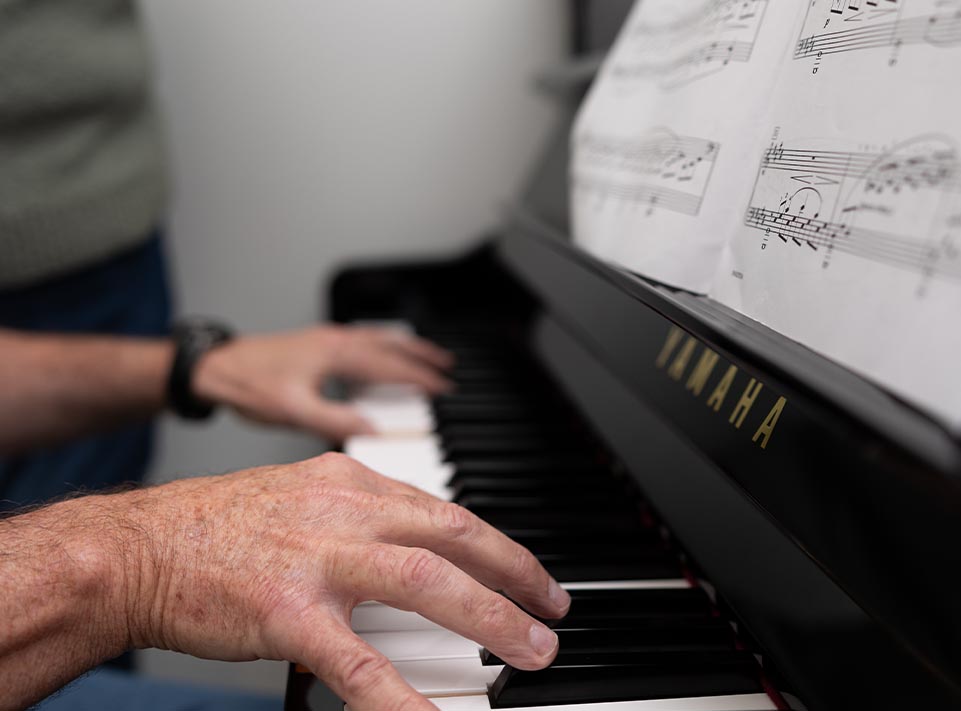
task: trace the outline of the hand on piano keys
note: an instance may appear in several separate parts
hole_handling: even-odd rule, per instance
[[[345,452],[368,466],[437,496],[460,504],[530,549],[574,597],[569,615],[551,623],[561,640],[558,655],[550,669],[534,672],[512,669],[489,650],[412,612],[399,611],[378,603],[362,603],[353,611],[352,628],[391,661],[404,679],[443,711],[488,711],[492,709],[538,707],[545,711],[743,711],[778,708],[764,691],[756,658],[738,647],[732,627],[718,616],[708,596],[685,575],[677,552],[671,549],[629,482],[619,479],[575,416],[525,354],[494,333],[426,333],[456,355],[456,391],[431,398],[411,387],[373,386],[360,389],[352,402],[379,432],[346,440]]]
[[[208,352],[198,362],[192,377],[192,386],[197,397],[208,402],[226,405],[256,422],[289,426],[339,442],[352,435],[373,430],[371,426],[354,408],[324,398],[321,393],[324,382],[333,377],[372,383],[410,383],[429,393],[443,393],[452,385],[444,374],[453,361],[451,355],[427,341],[396,328],[356,327],[322,325],[290,332],[241,336]]]

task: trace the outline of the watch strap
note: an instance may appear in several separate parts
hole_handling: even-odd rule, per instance
[[[233,330],[224,324],[212,320],[193,318],[180,321],[171,329],[175,345],[175,354],[167,385],[168,402],[172,410],[179,416],[187,419],[200,420],[209,418],[215,409],[215,404],[201,399],[194,394],[192,384],[195,367],[201,358],[209,351],[233,339]]]

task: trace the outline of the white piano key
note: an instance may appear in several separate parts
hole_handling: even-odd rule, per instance
[[[578,704],[543,706],[534,707],[538,711],[772,711],[777,708],[766,694],[741,694],[721,696],[613,702],[590,704]],[[480,695],[430,699],[441,711],[491,711],[489,700],[485,694]]]
[[[423,391],[419,386],[408,384],[382,383],[368,383],[355,386],[351,392],[351,400],[360,398],[371,401],[386,402],[392,402],[416,400],[422,402],[427,401]]]
[[[416,330],[412,324],[404,320],[394,319],[358,319],[351,322],[351,326],[370,328],[377,328],[397,331],[401,333],[412,334],[416,333]]]
[[[561,583],[562,587],[569,591],[586,590],[617,589],[677,589],[693,587],[688,580],[681,578],[675,579],[633,580],[611,581],[593,581],[571,582]]]
[[[344,452],[375,471],[403,482],[410,484],[442,498],[450,498],[446,486],[453,470],[450,465],[441,461],[440,449],[435,435],[423,435],[415,437],[389,437],[373,435],[351,437],[345,443]]]
[[[479,656],[481,646],[469,639],[445,629],[434,630],[361,633],[360,637],[393,662],[410,661],[433,661],[458,658],[473,660],[479,668],[481,664]]]
[[[351,400],[351,404],[368,420],[378,433],[389,435],[417,435],[430,433],[434,427],[434,418],[428,401],[422,396],[415,396],[392,398],[362,396]]]
[[[354,631],[360,633],[430,630],[440,630],[442,627],[414,612],[399,610],[377,602],[365,602],[356,606],[352,613],[351,626]]]
[[[492,683],[503,668],[499,666],[482,667],[479,659],[455,658],[446,660],[399,662],[393,664],[404,679],[416,690],[427,697],[449,697],[469,694],[473,695],[486,693],[488,685]]]

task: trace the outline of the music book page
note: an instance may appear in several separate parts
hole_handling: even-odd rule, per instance
[[[961,379],[955,373],[956,354],[961,353],[961,77],[961,0],[711,0],[695,3],[644,0],[635,7],[580,115],[573,136],[572,186],[575,238],[590,252],[652,279],[712,297],[867,376],[958,429],[961,424]]]

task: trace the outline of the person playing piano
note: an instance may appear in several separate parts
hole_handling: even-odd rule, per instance
[[[162,152],[149,96],[146,52],[133,1],[117,0],[0,3],[0,359],[0,496],[8,507],[45,500],[71,490],[98,488],[142,477],[150,451],[150,419],[167,405],[186,417],[203,417],[220,403],[258,422],[291,426],[336,440],[370,427],[353,409],[321,398],[318,385],[330,376],[417,384],[434,393],[445,388],[449,356],[427,342],[378,330],[317,327],[284,334],[235,337],[214,323],[186,323],[168,338],[169,296],[159,226],[166,196]],[[291,659],[316,671],[359,711],[432,708],[347,626],[352,605],[369,598],[416,610],[480,642],[523,669],[544,667],[556,654],[556,635],[492,589],[503,590],[534,614],[554,618],[564,613],[569,600],[531,554],[459,508],[377,474],[338,454],[308,461],[112,494],[88,494],[0,520],[0,710],[26,707],[127,648],[156,646],[224,660]],[[124,704],[115,689],[99,699],[99,708]]]

